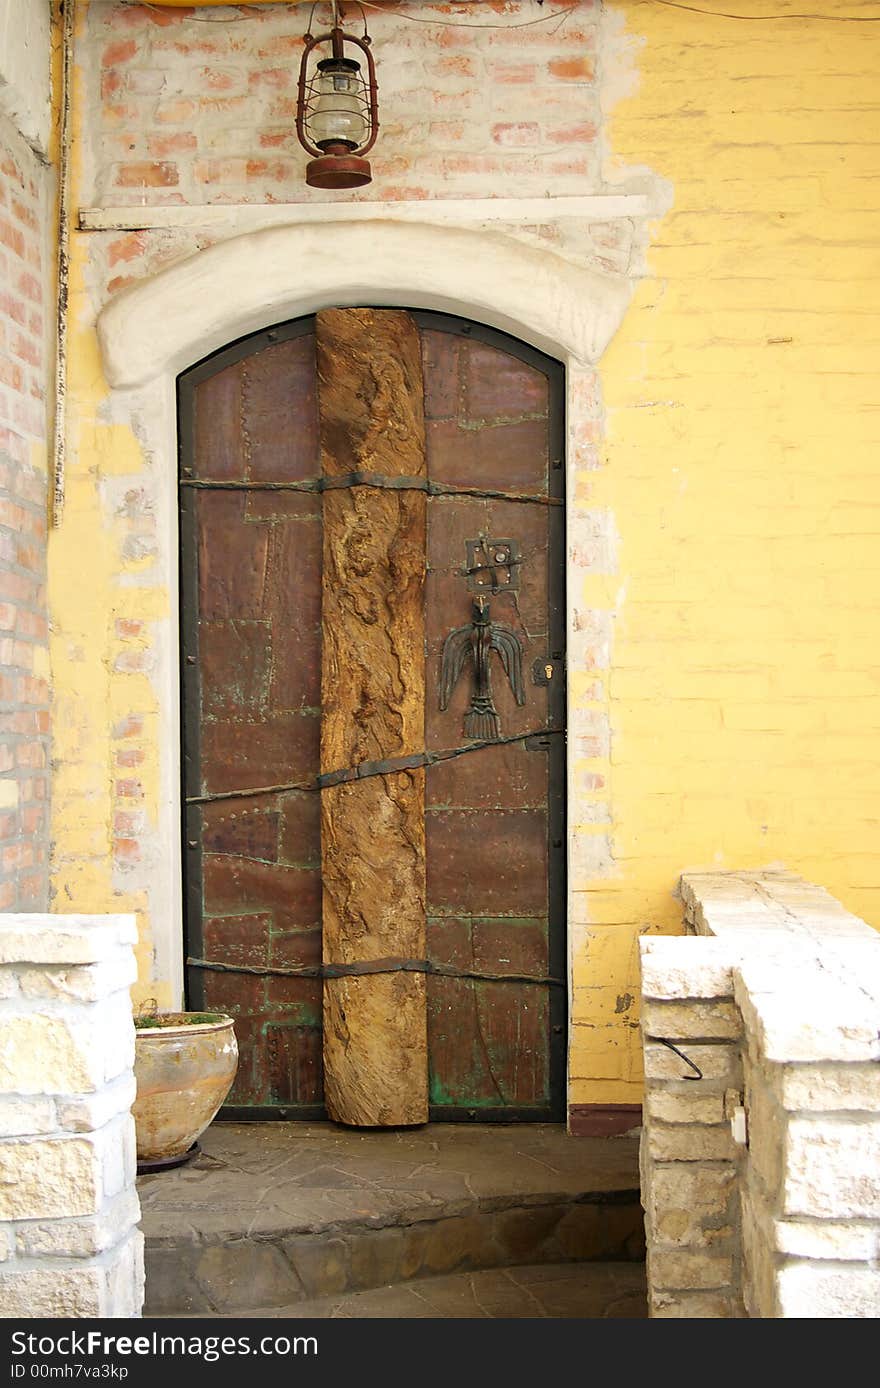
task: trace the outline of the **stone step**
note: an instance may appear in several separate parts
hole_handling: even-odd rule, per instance
[[[421,1318],[485,1319],[490,1318],[647,1318],[645,1264],[633,1262],[595,1262],[589,1263],[542,1264],[466,1272],[431,1277],[360,1291],[347,1292],[239,1313],[244,1318],[306,1319]]]
[[[202,1139],[202,1154],[187,1166],[139,1179],[147,1272],[145,1315],[239,1315],[433,1279],[451,1274],[538,1265],[638,1262],[644,1257],[644,1221],[639,1198],[635,1139],[573,1139],[553,1125],[527,1125],[514,1129],[439,1126],[410,1131],[350,1132],[325,1124],[215,1124]]]

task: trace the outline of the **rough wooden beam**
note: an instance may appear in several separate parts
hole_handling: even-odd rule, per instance
[[[421,492],[358,488],[327,491],[323,498],[323,632],[321,766],[324,773],[358,763],[422,750],[424,737],[424,589],[427,497]],[[424,771],[420,769],[336,786],[321,792],[324,962],[345,963],[387,957],[425,957],[425,872]],[[316,317],[322,470],[329,477],[364,469],[387,475],[423,476],[426,470],[420,338],[411,317],[401,311],[325,310]],[[326,1108],[336,1121],[363,1126],[413,1125],[427,1121],[427,1052],[425,982],[422,974],[400,973],[324,980],[324,1063]]]

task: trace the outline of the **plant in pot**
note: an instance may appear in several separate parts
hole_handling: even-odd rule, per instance
[[[135,1013],[135,1073],[137,1092],[132,1114],[135,1118],[138,1174],[143,1174],[181,1165],[198,1153],[198,1139],[212,1121],[231,1088],[238,1066],[238,1051],[233,1018],[223,1013],[195,1012],[161,1012],[152,998]]]

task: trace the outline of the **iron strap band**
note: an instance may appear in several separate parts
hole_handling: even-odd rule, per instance
[[[402,491],[420,491],[435,497],[452,497],[463,496],[561,507],[564,503],[562,498],[490,489],[462,487],[431,481],[424,477],[410,476],[389,476],[362,470],[334,476],[294,481],[265,481],[181,478],[180,483],[182,487],[206,490],[265,491],[316,493],[356,487],[366,487]]]
[[[400,756],[377,761],[364,761],[355,766],[322,774],[307,781],[219,792],[186,798],[186,805],[202,805],[220,801],[296,791],[313,791],[378,775],[386,775],[429,766],[490,747],[540,739],[544,737],[564,735],[564,728],[546,728],[495,739],[479,740],[463,747]]]
[[[425,959],[406,959],[391,957],[347,963],[280,967],[233,965],[190,957],[186,961],[187,966],[211,971],[259,976],[336,979],[406,972],[461,979],[532,984],[554,987],[566,987],[564,980],[549,976],[544,977],[516,974],[501,974],[457,969],[453,966],[438,963]]]

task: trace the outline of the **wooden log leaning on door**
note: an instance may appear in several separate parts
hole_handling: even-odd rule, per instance
[[[424,744],[424,581],[426,558],[426,494],[418,491],[356,487],[323,493],[322,688],[321,773],[421,750]],[[424,768],[327,787],[322,792],[323,962],[346,963],[394,956],[419,959],[425,956],[425,861]],[[414,321],[403,311],[326,310],[317,314],[317,358],[322,472],[326,478],[361,470],[392,476],[426,476],[425,434],[420,339]],[[413,1125],[428,1121],[425,977],[414,972],[395,973],[324,980],[323,1037],[325,1100],[331,1119],[361,1126]]]

